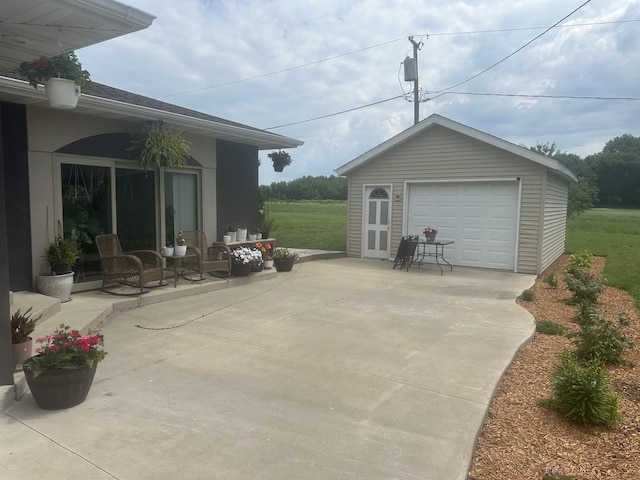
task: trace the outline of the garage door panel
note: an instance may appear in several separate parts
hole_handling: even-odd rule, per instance
[[[438,239],[456,241],[453,246],[445,249],[445,256],[451,255],[453,264],[513,270],[515,263],[515,251],[517,227],[518,187],[517,182],[470,182],[468,183],[414,184],[409,186],[409,201],[407,225],[409,234],[421,234],[421,228],[427,224],[439,228]]]

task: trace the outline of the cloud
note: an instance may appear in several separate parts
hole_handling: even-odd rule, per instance
[[[541,27],[552,25],[584,2],[543,0],[515,1],[381,0],[292,2],[284,0],[259,1],[127,0],[131,4],[158,16],[149,29],[79,51],[80,59],[96,81],[260,128],[302,121],[391,98],[410,91],[411,84],[402,81],[401,61],[413,51],[408,35],[423,43],[419,53],[420,84],[430,100],[420,104],[421,119],[434,112],[517,144],[533,145],[538,141],[556,142],[559,149],[583,156],[599,151],[607,140],[625,133],[639,135],[637,117],[639,102],[619,100],[583,100],[481,96],[447,94],[436,98],[436,93],[476,75],[544,31]],[[562,24],[600,23],[595,25],[555,28],[496,67],[454,89],[458,92],[624,97],[640,97],[640,33],[637,23],[602,23],[640,19],[640,0],[592,1]],[[290,152],[294,163],[281,174],[274,173],[265,152],[261,152],[260,183],[293,179],[303,175],[331,175],[333,170],[413,124],[413,104],[401,98],[321,120],[280,128],[273,132],[304,140],[305,145]]]

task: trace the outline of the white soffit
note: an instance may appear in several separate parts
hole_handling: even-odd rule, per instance
[[[0,11],[0,73],[17,68],[22,61],[30,61],[43,55],[50,56],[60,52],[60,42],[64,51],[73,50],[95,44],[149,27],[156,17],[143,11],[113,0],[2,0]]]

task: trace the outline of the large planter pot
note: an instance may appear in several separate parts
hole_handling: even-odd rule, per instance
[[[92,367],[84,366],[77,369],[53,370],[44,372],[35,378],[32,373],[28,368],[24,368],[25,377],[31,393],[39,407],[48,410],[56,410],[70,408],[83,402],[86,398],[94,378],[97,366],[97,361]],[[26,367],[31,359],[29,359],[24,364]]]
[[[47,296],[60,299],[63,303],[71,300],[70,294],[72,289],[74,272],[59,275],[39,274],[36,279],[37,288],[40,293]]]
[[[51,78],[45,82],[45,90],[51,107],[63,109],[71,109],[75,108],[81,93],[80,87],[71,80],[59,78]]]
[[[239,264],[233,263],[232,266],[232,275],[235,276],[248,276],[251,271],[252,264],[251,266],[250,262],[249,264]]]
[[[275,260],[274,258],[274,263],[275,267],[278,272],[286,272],[291,271],[296,260],[295,258],[276,258]]]
[[[33,341],[31,337],[25,342],[14,344],[12,344],[13,356],[14,373],[19,372],[23,370],[23,364],[26,360],[32,356],[32,349]]]
[[[238,242],[245,242],[247,239],[247,229],[239,228],[236,233],[236,238]]]

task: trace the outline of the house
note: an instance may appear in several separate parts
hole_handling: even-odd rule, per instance
[[[75,110],[60,110],[49,107],[43,88],[35,89],[12,73],[20,63],[40,56],[59,53],[59,32],[63,31],[65,49],[75,49],[148,27],[156,17],[112,0],[12,0],[0,13],[3,30],[0,63],[0,267],[0,351],[8,353],[0,359],[0,386],[10,380],[5,368],[10,364],[11,350],[6,342],[9,314],[9,291],[33,290],[35,275],[47,270],[42,256],[46,245],[58,235],[75,231],[83,241],[81,257],[76,267],[75,291],[100,287],[100,264],[93,238],[99,233],[112,232],[119,234],[123,249],[149,248],[157,250],[174,239],[178,230],[204,230],[209,241],[221,240],[225,224],[233,222],[253,229],[258,222],[258,150],[292,148],[302,145],[301,141],[99,84],[90,92],[82,94]],[[181,131],[190,145],[190,158],[186,167],[177,169],[163,168],[145,171],[134,159],[129,149],[131,137],[155,121]]]
[[[453,240],[454,244],[444,249],[445,258],[454,265],[488,268],[532,274],[540,274],[564,252],[568,190],[569,183],[578,181],[573,173],[559,162],[488,134],[434,114],[338,168],[336,173],[348,177],[347,252],[351,257],[391,259],[403,235],[420,235],[423,227],[429,225],[438,228],[437,240]]]

